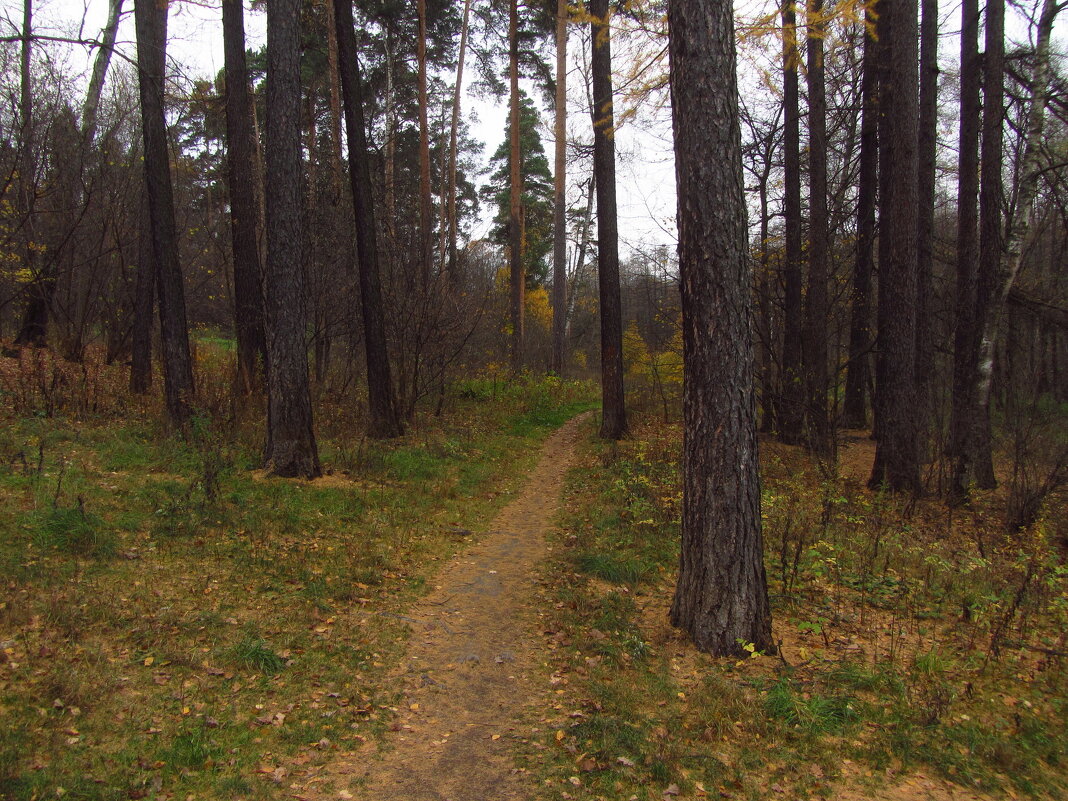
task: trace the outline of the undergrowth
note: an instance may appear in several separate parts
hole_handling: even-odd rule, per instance
[[[394,718],[395,690],[382,682],[408,636],[398,613],[424,592],[428,576],[475,532],[481,531],[536,457],[538,444],[557,424],[594,401],[589,385],[528,377],[500,384],[492,394],[477,380],[452,386],[441,415],[420,417],[399,442],[378,442],[363,437],[352,399],[320,397],[320,447],[327,475],[314,482],[264,478],[259,470],[263,418],[227,399],[222,365],[231,363],[201,343],[198,358],[204,404],[185,438],[168,432],[155,405],[127,397],[122,368],[100,368],[109,389],[41,380],[22,393],[8,395],[0,452],[0,799],[285,798],[290,777],[382,735]],[[22,369],[51,377],[52,363],[27,363]],[[93,405],[109,395],[118,399],[110,406]]]
[[[557,687],[548,733],[525,752],[525,768],[537,777],[547,798],[657,799],[662,796],[747,798],[835,796],[842,785],[888,782],[914,770],[979,791],[1058,797],[1068,790],[1068,653],[1068,573],[1062,552],[1042,521],[1019,533],[1006,534],[993,495],[952,513],[935,500],[912,504],[865,489],[864,474],[829,477],[796,449],[762,442],[765,555],[780,655],[761,654],[748,644],[746,659],[713,659],[697,652],[667,621],[677,564],[680,511],[678,427],[639,424],[632,438],[619,444],[592,443],[569,480],[559,542],[542,576],[550,615],[543,620],[552,686]]]

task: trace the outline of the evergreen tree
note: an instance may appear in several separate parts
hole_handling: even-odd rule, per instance
[[[520,105],[521,172],[523,187],[521,199],[522,257],[527,284],[533,286],[545,284],[549,274],[548,256],[553,244],[553,178],[537,126],[539,122],[539,114],[532,100],[523,93]],[[505,247],[508,243],[510,208],[510,148],[511,126],[510,122],[506,128],[504,140],[490,159],[492,171],[489,182],[482,190],[484,200],[497,208],[490,237],[496,243]]]

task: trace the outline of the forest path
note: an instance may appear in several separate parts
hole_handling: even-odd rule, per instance
[[[564,479],[587,413],[572,419],[550,436],[543,446],[538,463],[515,498],[495,519],[490,530],[477,544],[457,555],[437,576],[433,591],[409,611],[413,632],[404,657],[386,686],[403,688],[403,701],[381,754],[364,753],[326,765],[296,797],[307,798],[404,799],[408,801],[466,801],[470,799],[513,801],[530,796],[511,759],[515,740],[521,737],[520,717],[524,708],[543,694],[537,675],[540,640],[530,618],[536,563],[547,554],[545,536],[558,509]]]

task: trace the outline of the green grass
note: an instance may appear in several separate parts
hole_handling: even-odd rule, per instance
[[[290,792],[259,769],[263,764],[297,764],[310,771],[340,750],[352,751],[388,730],[399,698],[384,679],[407,638],[405,623],[378,612],[401,613],[426,590],[428,578],[464,544],[448,533],[454,527],[482,531],[536,458],[539,444],[568,409],[592,403],[590,386],[556,383],[543,393],[541,380],[526,377],[517,384],[500,382],[498,396],[450,393],[443,417],[421,420],[398,442],[364,440],[343,406],[321,413],[320,445],[327,476],[313,483],[266,478],[251,471],[259,466],[263,420],[201,415],[188,439],[170,435],[150,412],[124,406],[124,416],[11,418],[0,440],[0,489],[0,641],[5,653],[0,659],[0,797],[21,801],[51,797],[62,786],[65,798],[109,799],[174,797],[282,799]],[[526,414],[534,406],[543,414],[536,422]]]
[[[660,793],[672,783],[686,794],[758,799],[774,797],[834,797],[846,758],[876,776],[914,771],[982,790],[1058,797],[1068,790],[1068,677],[1060,651],[1068,619],[1068,572],[1051,536],[1040,526],[1018,542],[985,534],[1002,545],[985,559],[975,555],[973,526],[997,530],[997,515],[979,513],[947,533],[944,509],[936,505],[908,509],[898,500],[844,481],[824,478],[793,449],[765,446],[763,507],[766,557],[777,637],[784,641],[784,654],[715,660],[696,652],[666,621],[679,548],[678,431],[635,421],[632,439],[614,444],[591,442],[581,464],[569,475],[559,536],[543,575],[547,616],[538,621],[549,632],[547,669],[564,690],[549,697],[561,712],[524,756],[546,796],[617,801]]]

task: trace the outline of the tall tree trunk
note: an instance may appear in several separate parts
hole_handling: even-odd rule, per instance
[[[169,417],[174,424],[184,426],[190,415],[195,394],[184,300],[183,278],[179,262],[163,96],[165,36],[161,20],[166,11],[159,8],[156,0],[135,0],[135,16],[145,171],[160,317],[165,398]]]
[[[553,289],[552,304],[553,313],[551,369],[558,375],[563,373],[565,359],[567,306],[566,289],[566,123],[567,36],[568,6],[567,0],[557,0],[556,35],[556,91],[554,115],[555,156],[554,189]]]
[[[591,18],[591,73],[593,89],[594,170],[596,177],[600,330],[601,336],[602,423],[600,437],[617,440],[627,433],[623,379],[622,336],[622,319],[620,295],[616,196],[613,99],[609,7],[608,0],[591,0],[589,7]]]
[[[451,281],[455,282],[459,279],[457,212],[457,186],[458,132],[465,60],[467,46],[471,0],[465,0],[461,26],[461,36],[459,46],[450,131],[447,195],[447,216],[446,225],[448,233],[447,254],[447,267]]]
[[[417,0],[418,25],[417,48],[418,73],[417,77],[418,93],[419,157],[420,192],[419,207],[420,255],[420,272],[422,291],[428,291],[432,267],[434,244],[431,229],[432,223],[428,105],[426,49],[427,23],[426,0]]]
[[[787,444],[796,444],[802,441],[804,394],[802,363],[802,277],[800,129],[798,70],[800,59],[797,46],[795,0],[787,0],[782,11],[784,42],[784,85],[783,92],[784,114],[784,233],[785,237],[784,290],[784,343],[782,369],[782,396],[778,406],[780,439]]]
[[[246,394],[251,393],[260,383],[263,375],[257,361],[266,358],[262,265],[260,261],[257,200],[255,194],[255,169],[258,164],[251,112],[251,96],[246,62],[243,14],[243,0],[222,0],[226,87],[227,161],[229,185],[231,233],[233,255],[235,322],[239,387]]]
[[[368,386],[369,421],[368,434],[374,438],[392,438],[404,434],[394,395],[385,329],[373,200],[363,107],[362,88],[352,7],[348,2],[334,3],[334,20],[337,34],[339,66],[343,94],[359,267],[359,278]]]
[[[300,4],[299,0],[272,0],[267,9],[267,137],[266,148],[267,198],[267,252],[265,292],[268,363],[268,427],[264,466],[272,475],[316,478],[321,472],[313,426],[305,337],[306,303],[302,263],[301,178]]]
[[[384,161],[383,167],[384,175],[384,196],[386,208],[386,227],[392,237],[394,231],[396,214],[396,195],[395,166],[397,117],[396,108],[396,92],[394,84],[394,58],[392,30],[387,22],[383,40],[385,55],[385,124]]]
[[[1002,225],[1004,96],[1005,0],[989,0],[986,4],[985,49],[983,64],[983,89],[979,203],[979,252],[975,318],[977,322],[974,345],[977,358],[974,363],[975,401],[968,427],[968,447],[975,485],[982,489],[993,489],[997,484],[993,468],[989,395],[979,388],[986,368],[983,363],[983,328],[995,301],[997,279],[1004,246]]]
[[[35,132],[31,64],[33,28],[32,19],[32,0],[24,0],[20,58],[20,81],[19,122],[20,127],[18,185],[20,213],[22,217],[23,265],[32,278],[25,291],[27,299],[20,327],[15,340],[16,345],[45,346],[47,337],[47,329],[52,299],[55,289],[55,275],[42,273],[36,234],[35,205]]]
[[[329,126],[332,206],[336,209],[339,204],[343,182],[341,140],[341,107],[337,33],[336,34],[334,0],[324,0],[327,15],[326,30],[327,35],[328,93],[330,115]]]
[[[960,116],[958,159],[956,306],[955,311],[953,381],[949,450],[953,465],[950,490],[951,497],[960,500],[966,496],[972,473],[969,430],[975,404],[975,364],[978,356],[976,343],[979,323],[976,317],[979,245],[977,232],[978,218],[978,184],[980,104],[980,58],[978,48],[979,12],[978,0],[962,0]]]
[[[871,321],[871,290],[875,234],[879,150],[878,139],[879,112],[878,105],[878,46],[872,32],[875,21],[870,5],[865,12],[865,30],[861,97],[862,109],[857,197],[857,235],[852,287],[849,354],[843,408],[843,425],[848,428],[864,428],[867,424],[867,389],[870,379]]]
[[[875,488],[885,486],[894,491],[919,493],[919,470],[915,423],[915,342],[917,189],[918,151],[918,61],[917,0],[901,0],[883,11],[881,21],[888,18],[889,35],[885,54],[888,61],[880,94],[887,116],[887,139],[882,144],[890,170],[880,208],[880,236],[887,238],[887,261],[880,265],[878,304],[878,334],[877,367],[878,388],[875,462],[869,484]]]
[[[521,168],[519,70],[518,25],[518,0],[510,0],[509,7],[510,146],[510,198],[509,231],[510,289],[512,335],[511,344],[511,364],[513,371],[519,371],[523,367],[525,338],[524,324],[525,288],[525,273],[523,260],[521,210],[523,186]]]
[[[147,193],[147,181],[142,177],[143,192],[139,211],[138,252],[133,317],[131,332],[131,352],[130,391],[134,394],[148,394],[152,384],[152,336],[155,306],[156,276]]]
[[[807,11],[807,71],[809,118],[809,196],[808,277],[805,302],[802,340],[806,395],[807,443],[816,452],[826,457],[834,453],[827,408],[828,376],[828,356],[827,352],[828,318],[829,231],[827,201],[827,178],[826,89],[825,85],[823,0],[809,0]]]
[[[747,643],[760,650],[774,650],[760,523],[760,480],[758,471],[751,321],[751,270],[748,255],[735,66],[732,5],[724,0],[673,0],[669,7],[672,112],[675,141],[685,371],[682,542],[679,577],[670,614],[672,624],[688,632],[699,649],[718,655],[741,653]]]
[[[937,131],[938,35],[938,0],[922,0],[922,24],[920,36],[920,77],[918,159],[917,260],[916,382],[917,402],[915,415],[921,459],[925,461],[928,453],[928,436],[934,412],[932,393],[935,336],[932,305],[933,297],[933,254]]]

